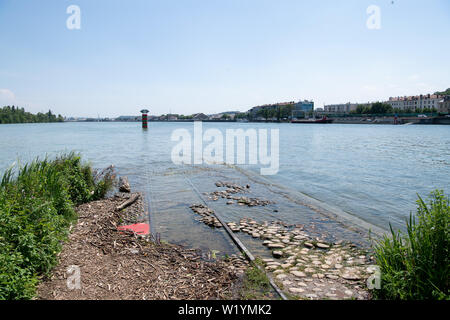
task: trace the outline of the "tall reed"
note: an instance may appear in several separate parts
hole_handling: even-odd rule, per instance
[[[449,259],[450,241],[450,213],[449,198],[441,191],[437,190],[431,193],[427,203],[418,195],[416,218],[411,214],[409,219],[406,223],[406,233],[395,232],[391,225],[391,236],[385,236],[380,240],[374,242],[375,258],[381,270],[381,290],[373,290],[376,297],[382,299],[450,299],[449,290],[450,263]]]

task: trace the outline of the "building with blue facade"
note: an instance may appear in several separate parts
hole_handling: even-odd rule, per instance
[[[304,118],[307,113],[315,111],[314,110],[314,103],[313,101],[303,100],[305,101],[300,101],[294,104],[294,108],[292,112],[292,118]]]

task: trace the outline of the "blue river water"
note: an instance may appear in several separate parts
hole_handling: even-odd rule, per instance
[[[417,195],[426,196],[434,189],[444,189],[447,194],[450,190],[450,126],[427,126],[411,125],[407,126],[336,124],[276,124],[254,123],[203,123],[203,130],[214,127],[224,133],[226,129],[278,129],[280,145],[279,152],[279,172],[275,175],[261,177],[269,184],[274,184],[291,192],[305,195],[385,230],[391,222],[394,227],[401,228],[410,213],[415,211]],[[177,143],[170,140],[174,129],[185,128],[193,133],[193,123],[150,123],[147,131],[142,130],[139,123],[96,123],[21,124],[0,125],[0,173],[13,164],[19,162],[24,163],[36,157],[52,156],[62,152],[77,151],[95,167],[102,168],[114,163],[119,174],[128,176],[136,189],[145,191],[150,183],[154,194],[160,192],[155,202],[166,194],[167,202],[176,199],[179,191],[172,189],[179,181],[171,180],[180,167],[171,161],[171,150]],[[233,169],[236,177],[246,172],[259,177],[259,165],[240,165],[238,170],[223,166],[223,175]],[[210,178],[215,181],[222,175],[219,167]],[[197,180],[197,184],[202,188],[204,180]],[[170,221],[161,220],[170,229]],[[196,176],[195,171],[191,176],[195,183]],[[197,170],[208,166],[196,165]],[[289,215],[296,215],[294,208]],[[269,191],[264,196],[271,197]]]

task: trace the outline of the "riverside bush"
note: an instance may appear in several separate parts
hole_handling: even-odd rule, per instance
[[[62,243],[67,237],[70,225],[76,220],[75,205],[102,198],[112,186],[115,178],[112,172],[108,172],[95,180],[91,167],[87,164],[82,163],[80,156],[71,153],[57,157],[51,161],[47,159],[41,160],[37,159],[26,165],[18,168],[16,173],[13,167],[5,172],[0,183],[0,299],[29,299],[34,296],[38,277],[47,274],[57,262],[57,255],[61,249]]]
[[[407,233],[395,232],[391,225],[391,237],[385,236],[374,244],[375,258],[381,270],[381,290],[374,290],[375,297],[382,299],[450,299],[449,290],[450,263],[449,259],[450,239],[450,213],[449,198],[441,191],[433,191],[430,196],[427,204],[419,195],[417,212],[417,216],[413,218],[412,213],[407,224]]]

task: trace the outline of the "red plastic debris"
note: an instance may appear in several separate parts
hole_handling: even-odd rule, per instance
[[[138,223],[140,224],[136,224],[123,226],[121,226],[116,229],[124,231],[125,230],[129,230],[134,232],[137,234],[141,235],[145,235],[149,234],[149,224],[143,223]]]

